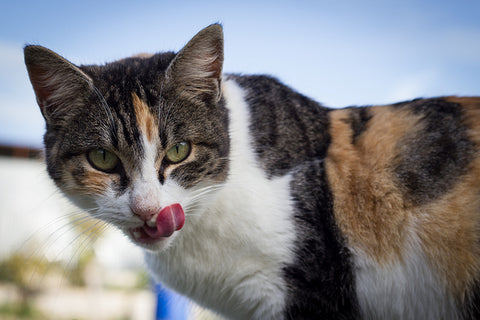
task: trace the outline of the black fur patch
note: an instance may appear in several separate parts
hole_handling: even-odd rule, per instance
[[[79,185],[83,186],[83,180],[85,179],[86,175],[86,170],[82,167],[77,165],[71,172],[71,174],[73,178],[76,182]]]
[[[275,79],[267,76],[229,76],[246,89],[246,99],[250,109],[250,130],[255,143],[254,148],[259,159],[269,176],[282,176],[296,166],[310,159],[320,159],[325,157],[330,139],[328,132],[328,116],[329,109],[321,107],[318,103],[292,90]]]
[[[297,210],[295,216],[298,237],[297,242],[296,260],[294,264],[284,267],[285,277],[290,289],[286,304],[286,319],[358,319],[358,304],[355,292],[352,265],[350,254],[339,231],[334,219],[333,208],[333,197],[329,187],[323,160],[318,160],[308,163],[295,172],[292,184],[292,191]]]
[[[333,211],[333,198],[328,184],[323,161],[330,143],[328,109],[285,86],[275,79],[267,76],[229,76],[246,89],[246,99],[250,108],[250,130],[258,160],[270,176],[280,176],[293,171],[294,175],[291,187],[296,206],[295,219],[298,237],[295,263],[284,267],[285,278],[290,289],[288,295],[286,309],[286,319],[355,319],[358,311],[349,252],[345,245],[334,220]],[[355,131],[360,134],[369,118],[369,113],[352,111],[352,124],[356,125]]]
[[[414,113],[422,116],[419,125],[424,126],[421,131],[409,135],[398,143],[400,154],[396,162],[395,173],[405,193],[405,196],[415,204],[423,204],[438,198],[450,190],[460,177],[468,171],[470,163],[474,156],[475,146],[468,136],[468,129],[464,123],[462,110],[457,104],[448,102],[442,99],[421,99],[396,105],[397,107],[410,109]]]
[[[472,286],[471,291],[467,294],[464,305],[459,307],[463,310],[463,319],[467,320],[471,320],[480,319],[480,281],[477,280]]]
[[[372,116],[369,110],[369,107],[352,107],[348,109],[350,109],[349,118],[344,121],[351,126],[353,134],[352,135],[352,144],[355,144],[359,136],[367,129],[367,125]]]

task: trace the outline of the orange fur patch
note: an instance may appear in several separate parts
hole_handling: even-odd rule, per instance
[[[92,170],[88,170],[84,176],[80,177],[72,177],[69,170],[68,174],[64,177],[65,185],[62,187],[72,194],[76,194],[99,195],[104,194],[112,180],[112,175]]]
[[[136,115],[136,119],[139,126],[143,134],[147,137],[148,141],[152,142],[158,135],[158,128],[157,123],[149,108],[147,104],[143,101],[132,91],[132,101]]]
[[[436,201],[413,210],[416,220],[416,229],[425,254],[432,268],[445,280],[450,292],[454,293],[458,297],[462,297],[466,289],[472,284],[473,279],[478,278],[480,270],[480,199],[479,195],[480,185],[480,159],[476,159],[469,173],[452,191]]]
[[[480,278],[480,153],[476,155],[465,175],[461,177],[451,190],[440,198],[425,204],[416,206],[403,198],[400,188],[395,181],[393,173],[397,157],[402,151],[398,143],[405,135],[417,132],[421,133],[423,126],[418,115],[414,115],[407,109],[398,109],[387,107],[371,107],[372,118],[369,122],[368,127],[357,140],[355,145],[351,144],[352,130],[347,120],[349,115],[348,110],[338,110],[331,113],[331,132],[332,142],[326,161],[326,168],[334,199],[334,212],[336,220],[350,247],[354,251],[359,250],[381,265],[401,261],[409,257],[403,254],[409,249],[419,250],[424,255],[433,271],[442,279],[447,289],[461,302],[475,280]],[[445,100],[460,104],[465,112],[465,120],[470,137],[480,148],[480,98],[460,98],[452,97]]]
[[[147,53],[138,53],[140,54],[133,55],[132,58],[140,58],[145,59],[149,58],[153,56],[153,54]]]
[[[84,185],[82,189],[87,193],[101,194],[105,192],[111,179],[108,175],[103,173],[90,171],[87,175],[87,176],[83,181]]]
[[[104,194],[111,185],[118,185],[120,182],[120,178],[118,175],[110,174],[93,169],[84,156],[80,156],[70,160],[66,164],[63,175],[61,188],[69,194],[75,194],[96,196]]]
[[[411,225],[411,217],[405,209],[405,204],[401,193],[393,178],[392,167],[398,153],[396,149],[397,141],[407,133],[417,129],[418,123],[418,117],[404,111],[390,107],[373,107],[369,109],[373,117],[369,122],[368,127],[358,139],[354,146],[351,142],[353,131],[347,120],[349,116],[349,110],[338,110],[331,112],[331,126],[330,131],[332,142],[326,160],[326,168],[334,199],[334,212],[337,223],[345,236],[351,248],[359,249],[381,264],[396,258],[401,260],[404,247],[404,241]]]

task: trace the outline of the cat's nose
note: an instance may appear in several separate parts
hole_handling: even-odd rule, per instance
[[[146,222],[152,220],[152,218],[161,210],[158,208],[151,207],[145,206],[132,206],[131,209],[133,213],[144,221]]]
[[[162,208],[160,204],[158,196],[159,192],[152,183],[143,181],[137,181],[134,189],[130,194],[129,205],[132,213],[137,216],[141,219],[146,222],[152,222],[153,218],[159,213]]]

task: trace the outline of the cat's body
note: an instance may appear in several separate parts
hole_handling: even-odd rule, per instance
[[[103,66],[75,66],[42,47],[26,47],[26,61],[37,98],[47,123],[45,139],[48,169],[52,178],[71,199],[100,218],[115,224],[145,249],[147,265],[155,278],[209,308],[234,319],[474,319],[480,316],[480,98],[455,98],[421,99],[389,106],[337,109],[325,108],[267,76],[221,75],[223,52],[221,28],[215,24],[202,31],[178,54],[169,53],[127,59]]]

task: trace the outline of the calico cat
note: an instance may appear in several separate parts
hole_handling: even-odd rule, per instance
[[[147,264],[155,279],[224,316],[233,319],[480,319],[480,98],[447,97],[415,100],[392,105],[335,109],[326,108],[268,76],[222,74],[223,52],[223,33],[220,25],[211,25],[198,33],[180,52],[128,58],[109,64],[76,66],[50,50],[39,46],[26,46],[25,61],[40,109],[46,121],[45,146],[48,173],[62,191],[75,203],[95,217],[116,226],[144,250]]]

